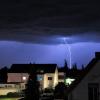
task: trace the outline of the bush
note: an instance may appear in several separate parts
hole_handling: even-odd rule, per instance
[[[61,82],[55,87],[54,93],[54,97],[57,99],[62,99],[67,100],[66,90],[67,88],[65,84]]]
[[[20,97],[22,95],[20,93],[16,92],[9,92],[7,95],[7,97]]]
[[[26,85],[25,94],[25,100],[39,100],[40,94],[39,87],[40,85],[38,81],[37,82],[37,78],[36,74],[37,75],[35,70],[35,72],[33,71],[34,72],[30,74],[28,81]]]
[[[55,91],[53,89],[45,88],[43,92],[47,93],[51,93]]]

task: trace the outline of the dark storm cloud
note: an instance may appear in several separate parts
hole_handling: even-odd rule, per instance
[[[54,39],[56,35],[57,36],[62,36],[69,37],[73,38],[75,35],[75,40],[78,41],[82,42],[83,41],[99,41],[100,33],[100,9],[99,2],[91,0],[71,0],[69,1],[59,0],[16,0],[18,1],[12,0],[8,1],[6,0],[2,0],[4,1],[0,1],[0,39],[3,40],[11,40],[29,42],[36,42],[43,43],[41,42],[50,43],[57,43],[59,42]],[[71,39],[71,42],[75,42],[74,40],[72,41]]]

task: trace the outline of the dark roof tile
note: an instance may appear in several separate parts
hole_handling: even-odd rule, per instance
[[[11,73],[29,73],[33,71],[34,70],[38,71],[36,72],[50,73],[54,72],[56,67],[57,67],[57,64],[13,64],[9,70],[8,72]]]

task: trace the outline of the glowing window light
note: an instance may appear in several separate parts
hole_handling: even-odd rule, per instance
[[[71,85],[74,80],[75,82],[75,79],[70,78],[66,78],[68,79],[65,79],[65,84],[67,85]]]
[[[43,77],[41,75],[37,75],[37,80],[39,81],[43,80]]]
[[[25,81],[27,78],[24,76],[21,78]]]

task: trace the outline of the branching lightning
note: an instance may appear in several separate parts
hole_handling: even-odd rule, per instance
[[[71,51],[71,47],[67,42],[65,37],[64,39],[64,44],[66,44],[68,48],[69,54],[69,67],[72,68],[72,62],[71,59],[72,61],[71,55],[72,55]]]
[[[71,69],[72,66],[72,64],[71,59],[72,61],[71,54],[71,48],[69,44],[67,44],[69,53],[69,66]]]

